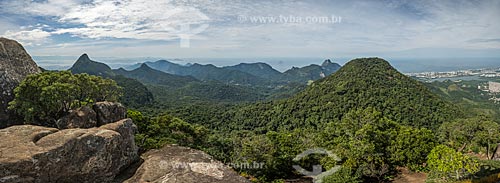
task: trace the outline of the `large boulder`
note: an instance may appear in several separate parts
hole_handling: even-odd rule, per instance
[[[127,110],[126,109],[123,105],[119,103],[113,102],[103,101],[105,102],[98,102],[92,106],[97,115],[97,125],[99,126],[117,121],[125,118],[127,114]]]
[[[80,128],[88,128],[97,127],[97,116],[95,111],[89,107],[88,106],[84,106],[77,109],[69,111],[69,114],[56,121],[57,127],[59,129]]]
[[[9,112],[7,109],[8,103],[14,99],[13,90],[19,83],[30,74],[40,73],[41,71],[31,57],[26,51],[21,44],[13,40],[8,39],[0,37],[0,128],[2,128],[11,125],[6,122],[11,122],[9,119]]]
[[[134,135],[136,128],[130,119],[123,119],[123,120],[105,125],[98,128],[82,129],[70,129],[60,130],[53,128],[29,125],[24,125],[14,126],[0,130],[0,174],[0,182],[32,182],[36,183],[49,182],[111,182],[118,173],[123,170],[138,159],[137,148],[134,142]]]
[[[168,145],[158,150],[151,150],[143,154],[142,157],[144,161],[132,177],[125,181],[127,183],[145,182],[162,183],[175,183],[179,182],[186,183],[245,183],[250,181],[238,175],[234,170],[218,161],[214,160],[212,157],[201,151],[185,147],[174,145]]]

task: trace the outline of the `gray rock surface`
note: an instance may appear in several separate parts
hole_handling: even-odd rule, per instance
[[[132,177],[124,182],[129,183],[143,182],[164,183],[235,183],[240,183],[249,182],[248,180],[240,176],[234,170],[218,161],[214,160],[212,157],[201,151],[185,147],[174,145],[169,145],[157,150],[151,150],[143,154],[142,157],[144,161]]]
[[[125,118],[127,114],[127,110],[126,109],[123,105],[119,103],[113,102],[103,101],[105,102],[97,102],[97,103],[93,105],[93,109],[96,113],[97,115],[97,125],[99,126],[110,123]]]
[[[111,182],[118,173],[123,170],[138,159],[137,148],[134,142],[134,134],[137,128],[130,119],[124,119],[117,122],[104,125],[98,128],[82,129],[70,129],[60,130],[53,128],[29,125],[24,125],[14,126],[0,130],[0,174],[0,182],[33,182],[37,183],[46,182]]]
[[[88,128],[97,127],[97,116],[95,111],[89,107],[88,106],[84,106],[77,109],[69,111],[69,114],[58,120],[57,120],[56,124],[58,129],[82,128]]]
[[[21,44],[13,40],[8,39],[0,37],[0,128],[2,128],[11,125],[7,122],[9,122],[9,113],[7,110],[8,103],[14,98],[13,94],[13,90],[27,75],[31,74],[40,73],[41,71],[31,57],[26,51]]]

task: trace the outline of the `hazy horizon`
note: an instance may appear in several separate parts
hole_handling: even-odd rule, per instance
[[[312,57],[279,57],[257,58],[176,58],[154,57],[93,57],[90,53],[89,56],[92,60],[104,63],[115,69],[130,66],[138,63],[153,62],[160,60],[167,60],[173,63],[182,65],[198,63],[199,64],[211,64],[219,67],[236,65],[242,63],[253,63],[262,62],[268,64],[278,71],[283,72],[294,67],[302,67],[313,64],[319,65],[329,58],[333,62],[342,65],[353,59],[362,57],[345,58],[335,57],[328,58]],[[500,67],[500,58],[492,57],[447,58],[381,58],[385,59],[398,70],[405,73],[416,72],[437,72],[452,71],[468,69],[495,68]],[[53,70],[64,70],[69,69],[80,56],[33,56],[34,61],[40,66],[46,69]]]

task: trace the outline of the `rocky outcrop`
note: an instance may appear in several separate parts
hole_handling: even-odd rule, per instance
[[[238,183],[249,182],[248,180],[240,176],[233,170],[229,167],[215,160],[210,156],[201,151],[175,145],[169,145],[157,150],[151,150],[142,155],[144,161],[132,177],[125,181],[127,183],[143,182],[166,183],[174,183],[178,182],[187,183]]]
[[[93,105],[93,110],[96,112],[97,116],[97,125],[99,126],[113,122],[122,119],[126,117],[127,111],[125,107],[121,104],[112,102],[105,101],[103,102],[97,102],[97,103]]]
[[[42,72],[26,51],[21,44],[13,40],[8,39],[4,38],[0,38],[0,129],[11,124],[7,124],[9,117],[9,113],[7,110],[8,102],[12,101],[14,97],[13,94],[13,90],[24,78],[30,74]]]
[[[69,114],[60,119],[56,122],[58,130],[59,129],[80,128],[88,128],[97,127],[97,116],[95,111],[89,107],[87,106],[83,106],[83,107],[73,110],[69,111]]]
[[[111,182],[117,174],[138,159],[137,148],[134,142],[134,135],[136,128],[130,119],[124,119],[117,122],[107,124],[97,128],[83,129],[71,129],[59,130],[54,128],[50,128],[30,125],[24,125],[14,126],[0,130],[0,174],[0,182],[107,182]]]
[[[67,115],[57,120],[56,124],[58,129],[81,128],[91,128],[96,127],[107,124],[126,118],[127,110],[121,103],[104,101],[95,103],[92,107],[84,106],[74,110],[69,111]]]

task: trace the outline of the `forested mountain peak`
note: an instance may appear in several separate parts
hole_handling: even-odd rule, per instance
[[[387,69],[391,71],[396,71],[397,73],[397,70],[391,66],[389,62],[383,59],[376,57],[373,57],[369,58],[359,58],[352,60],[345,64],[345,66],[341,68],[345,69],[349,68],[350,69],[361,69],[365,70],[378,69]]]
[[[90,59],[88,55],[85,53],[83,53],[69,70],[73,73],[76,74],[83,73],[87,73],[93,75],[101,76],[106,77],[110,77],[115,75],[109,66],[103,63],[97,62]]]
[[[451,118],[455,110],[453,106],[437,96],[421,83],[404,75],[391,66],[386,60],[379,58],[358,58],[347,63],[336,72],[330,76],[318,81],[294,98],[290,100],[294,103],[307,103],[307,105],[312,105],[327,104],[336,106],[332,112],[336,113],[335,116],[339,117],[353,109],[372,107],[381,112],[389,118],[402,124],[422,127],[435,128],[447,118]]]
[[[321,80],[324,83],[330,80],[338,84],[339,82],[358,81],[363,81],[375,79],[379,79],[383,81],[397,80],[401,79],[405,80],[409,80],[416,84],[420,84],[417,82],[410,78],[405,76],[394,68],[388,62],[383,59],[374,57],[375,58],[359,58],[348,62],[335,73],[325,79]],[[369,84],[372,82],[368,82],[365,84]]]
[[[240,71],[243,72],[267,79],[272,79],[276,80],[282,77],[282,73],[278,71],[273,68],[268,64],[262,62],[258,62],[256,63],[241,63],[233,66],[229,66],[223,67],[224,69]]]
[[[228,66],[231,67],[255,67],[261,69],[270,69],[274,70],[269,64],[261,62],[257,62],[255,63],[242,63],[232,66]]]

